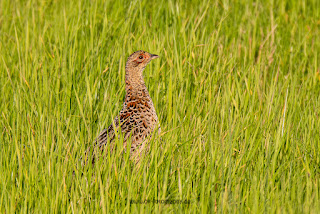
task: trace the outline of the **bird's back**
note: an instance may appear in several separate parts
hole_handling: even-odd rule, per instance
[[[135,153],[137,149],[140,150],[144,148],[146,139],[158,128],[158,132],[160,132],[160,128],[158,124],[158,118],[152,101],[146,88],[136,90],[132,88],[128,88],[124,104],[122,109],[119,114],[114,121],[108,128],[103,130],[100,134],[97,140],[99,145],[100,149],[102,149],[109,145],[112,151],[114,146],[114,140],[117,134],[120,136],[120,129],[126,146],[127,142],[130,137],[131,141],[131,147],[130,152]]]

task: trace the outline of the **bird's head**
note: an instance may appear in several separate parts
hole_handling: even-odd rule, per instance
[[[126,64],[126,68],[130,68],[136,70],[137,69],[142,71],[150,61],[159,57],[158,55],[148,53],[148,52],[141,50],[135,52],[129,56]]]

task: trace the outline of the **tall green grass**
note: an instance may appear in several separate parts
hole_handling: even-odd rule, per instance
[[[147,212],[281,213],[320,213],[320,75],[319,71],[320,37],[320,2],[316,0],[297,1],[293,0],[273,1],[147,1],[142,0],[124,1],[19,1],[1,0],[0,8],[0,213],[28,213]],[[117,152],[112,154],[105,160],[100,160],[94,167],[81,165],[81,156],[102,129],[108,126],[121,108],[125,93],[124,82],[126,56],[139,49],[160,55],[159,59],[152,61],[144,72],[145,80],[159,116],[163,135],[151,141],[151,152],[136,165],[130,161],[128,155]],[[170,200],[180,200],[170,205]],[[151,200],[167,200],[159,203]],[[118,143],[121,149],[121,138]]]

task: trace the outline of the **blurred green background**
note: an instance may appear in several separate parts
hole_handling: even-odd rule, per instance
[[[168,212],[271,213],[320,213],[319,189],[320,123],[320,80],[319,61],[320,39],[320,0],[249,1],[92,1],[19,1],[1,0],[0,5],[0,175],[0,213],[28,213],[147,212],[164,213]],[[121,109],[125,93],[124,68],[127,57],[133,52],[141,49],[161,56],[149,64],[144,72],[145,80],[159,117],[163,136],[153,140],[150,154],[137,165],[129,161],[128,155],[114,153],[94,166],[82,166],[81,157],[102,129],[107,127]],[[166,203],[135,203],[136,200],[167,200]],[[179,200],[172,205],[169,200]]]

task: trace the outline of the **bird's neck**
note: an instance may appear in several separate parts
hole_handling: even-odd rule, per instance
[[[125,81],[126,83],[126,91],[128,92],[129,89],[133,91],[133,92],[137,91],[146,90],[148,89],[146,88],[143,76],[142,71],[137,71],[133,68],[131,69],[126,69]]]
[[[150,105],[153,110],[155,112],[152,101],[144,81],[143,75],[141,70],[134,70],[135,68],[131,69],[126,69],[126,74],[125,78],[126,86],[126,91],[125,102],[129,102],[133,100],[139,99],[143,100]]]

